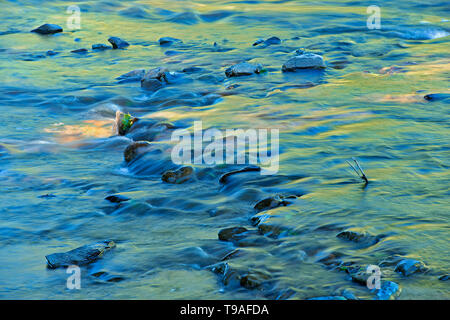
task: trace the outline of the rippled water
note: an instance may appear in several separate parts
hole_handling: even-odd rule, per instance
[[[204,1],[48,1],[2,1],[0,5],[0,108],[3,120],[0,129],[0,298],[66,299],[70,298],[167,299],[266,299],[283,298],[300,299],[341,294],[346,288],[362,299],[373,299],[373,292],[349,280],[348,275],[326,263],[330,256],[361,265],[378,264],[397,255],[423,261],[430,272],[405,277],[393,271],[392,265],[381,268],[387,278],[399,284],[402,290],[398,299],[450,299],[448,283],[437,278],[449,272],[449,123],[448,100],[425,101],[425,94],[449,94],[449,7],[446,1],[375,1],[381,9],[381,30],[367,30],[366,1]],[[169,122],[179,127],[191,129],[195,120],[203,120],[203,128],[278,128],[280,132],[280,165],[278,174],[265,177],[253,172],[235,175],[225,187],[219,183],[219,169],[192,182],[171,185],[161,181],[161,173],[151,167],[163,159],[156,157],[142,163],[148,175],[125,166],[122,153],[131,139],[111,135],[115,110],[127,111],[137,117]],[[226,285],[208,267],[236,248],[231,243],[217,240],[220,229],[237,226],[258,230],[250,222],[256,201],[277,194],[302,194],[291,205],[266,211],[267,224],[283,231],[278,235],[257,235],[227,261],[231,269],[264,273],[271,279],[254,291],[232,283]],[[82,268],[82,290],[67,290],[65,269],[47,270],[45,256],[105,239],[113,239],[118,246],[93,265]],[[202,67],[200,71],[185,76],[192,81],[166,87],[154,93],[143,90],[138,82],[117,83],[116,77],[135,69],[151,69],[162,65],[176,72],[188,67]],[[323,56],[327,66],[324,72],[281,73],[281,67],[299,47]],[[366,247],[336,238],[337,232],[353,227],[375,235],[386,235],[379,243]],[[224,69],[242,60],[262,64],[267,72],[249,77],[225,78]],[[131,43],[126,50],[91,51],[91,44],[106,43],[109,36],[117,36]],[[74,4],[81,8],[81,30],[69,31],[66,26],[68,6]],[[365,187],[345,162],[355,156],[359,160],[371,182]],[[45,37],[28,31],[44,23],[60,24],[65,32]],[[99,270],[125,278],[119,282],[104,282],[91,275]],[[119,207],[103,199],[114,192],[132,199]],[[251,46],[257,39],[278,36],[282,44],[267,46]],[[157,40],[165,35],[183,40],[169,47],[161,47]],[[153,144],[165,146],[169,135],[160,135]],[[90,50],[85,54],[70,53],[79,47]],[[58,53],[49,57],[48,49]]]

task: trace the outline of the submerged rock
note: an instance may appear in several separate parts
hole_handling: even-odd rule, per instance
[[[379,300],[388,300],[392,299],[400,294],[400,289],[398,284],[394,282],[390,281],[382,281],[380,289],[376,290],[376,299]]]
[[[383,235],[375,236],[369,234],[364,232],[364,233],[357,232],[357,231],[348,230],[346,231],[340,232],[336,237],[340,238],[341,239],[358,243],[364,244],[368,246],[373,245],[377,243],[384,237]]]
[[[121,136],[125,135],[128,131],[139,119],[130,115],[131,114],[126,114],[118,110],[116,113],[115,121],[114,126],[114,130],[116,134]]]
[[[295,71],[301,69],[322,69],[326,67],[323,60],[322,56],[312,53],[303,53],[293,57],[286,62],[282,67],[282,72]]]
[[[122,39],[118,37],[111,37],[107,40],[112,44],[113,49],[119,49],[124,48],[129,46],[129,43]]]
[[[272,279],[270,275],[260,271],[251,271],[247,273],[242,275],[240,279],[240,285],[245,288],[250,289],[255,289],[260,287],[266,282]]]
[[[427,271],[428,269],[423,263],[417,260],[411,259],[404,259],[398,263],[395,269],[395,271],[400,273],[404,275],[405,276],[409,276],[415,273],[422,273]]]
[[[440,277],[439,278],[440,281],[448,281],[450,279],[450,275],[449,274],[445,274],[447,275],[444,275]]]
[[[192,167],[188,166],[184,166],[176,170],[168,170],[164,172],[161,179],[165,182],[175,184],[180,184],[187,181],[192,178],[194,177],[194,170]]]
[[[147,141],[135,141],[137,142],[133,142],[129,145],[127,147],[124,152],[124,161],[128,163],[135,159],[138,155],[145,153],[149,148],[152,145]]]
[[[119,282],[125,280],[125,277],[118,275],[111,274],[105,271],[99,271],[89,274],[102,282]]]
[[[116,80],[119,80],[119,83],[124,83],[128,82],[141,81],[145,73],[145,69],[135,69],[116,78]]]
[[[258,74],[261,72],[262,68],[261,64],[254,65],[246,62],[243,62],[230,67],[224,71],[227,77],[245,76],[247,75]]]
[[[179,39],[170,37],[163,37],[158,40],[160,45],[163,46],[169,46],[173,44],[174,43],[181,43],[183,42]]]
[[[58,33],[63,31],[62,27],[58,26],[60,25],[52,24],[44,24],[35,29],[31,30],[31,32],[33,32],[41,34],[53,34]]]
[[[112,47],[108,45],[104,44],[93,44],[92,47],[93,50],[104,50],[111,49]]]
[[[242,239],[245,237],[248,230],[246,228],[242,227],[233,227],[229,228],[223,229],[219,231],[218,236],[219,240],[224,241],[237,241]]]
[[[226,183],[228,178],[233,175],[245,172],[257,172],[261,171],[261,168],[256,166],[249,166],[241,169],[225,173],[219,179],[219,183],[223,184]]]
[[[73,50],[70,52],[75,53],[87,53],[88,51],[88,50],[84,48],[80,48],[80,49]]]
[[[71,265],[77,265],[79,266],[91,263],[95,261],[103,255],[107,251],[115,247],[115,242],[108,240],[107,240],[83,246],[64,253],[57,253],[51,254],[46,256],[47,262],[49,268],[53,269],[61,267],[67,267]]]
[[[265,40],[263,39],[258,39],[254,44],[253,42],[253,46],[256,46],[260,44],[263,44],[263,47],[266,47],[272,45],[280,44],[281,42],[281,41],[278,37],[274,36]]]
[[[442,93],[437,93],[435,94],[428,94],[424,96],[424,99],[428,101],[443,101],[450,100],[450,94]]]

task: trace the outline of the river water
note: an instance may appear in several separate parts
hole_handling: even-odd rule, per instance
[[[449,272],[449,163],[450,154],[449,99],[424,100],[426,94],[449,94],[449,8],[447,1],[299,1],[55,1],[1,1],[0,6],[0,108],[3,120],[0,131],[0,298],[37,299],[301,299],[352,292],[359,299],[374,299],[373,292],[350,279],[335,263],[380,264],[384,277],[399,284],[402,293],[396,299],[449,299],[448,282],[437,279]],[[225,186],[218,181],[218,170],[182,184],[163,183],[160,172],[151,169],[164,158],[142,162],[143,171],[133,171],[123,161],[123,152],[131,139],[112,135],[114,116],[117,109],[142,119],[157,120],[191,130],[195,121],[201,120],[204,128],[270,128],[279,130],[279,171],[268,177],[254,172],[235,174]],[[66,269],[47,269],[45,256],[107,239],[115,240],[117,246],[92,265],[81,267],[81,290],[68,290]],[[183,73],[188,80],[153,92],[144,91],[138,82],[120,82],[115,78],[134,69],[149,69],[162,66],[176,73],[193,66],[201,69]],[[266,224],[282,232],[265,234],[251,223],[255,202],[278,193],[301,195],[289,205],[265,211]],[[263,285],[254,288],[223,280],[209,268],[235,249],[239,250],[225,262],[241,274],[253,272],[263,278]],[[324,56],[326,70],[283,73],[280,67],[300,48]],[[395,263],[382,263],[399,257],[420,260],[429,270],[406,277],[394,271]],[[225,68],[242,61],[261,64],[266,72],[257,75],[226,78]],[[385,236],[378,243],[368,246],[335,237],[339,232],[349,229]],[[220,229],[239,226],[254,232],[247,243],[235,244],[217,239]],[[106,43],[109,36],[117,36],[131,43],[125,50],[94,51],[91,44]],[[367,29],[367,6],[376,4],[381,10],[381,29]],[[62,25],[64,32],[45,37],[29,31],[47,22]],[[366,187],[345,162],[355,156],[370,180]],[[80,7],[80,29],[69,30],[67,23],[69,5]],[[109,194],[120,194],[132,199],[118,206],[103,199]],[[252,46],[255,40],[280,37],[281,44]],[[160,46],[157,39],[167,36],[183,40],[170,46]],[[92,274],[102,271],[117,276],[117,281],[107,281]],[[151,143],[165,145],[170,136],[162,134]],[[70,52],[80,48],[88,49],[87,54]]]

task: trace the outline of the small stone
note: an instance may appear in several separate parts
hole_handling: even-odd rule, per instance
[[[397,283],[390,281],[383,281],[381,285],[380,289],[376,290],[376,299],[379,300],[389,300],[394,297],[400,293],[399,289],[399,285]]]
[[[241,286],[248,289],[255,289],[261,286],[264,282],[269,280],[271,279],[270,275],[267,274],[262,272],[257,271],[253,271],[246,274],[241,277],[240,282]]]
[[[246,235],[244,234],[248,231],[246,228],[242,227],[230,227],[232,228],[228,228],[220,230],[218,236],[219,240],[224,241],[237,241],[243,239]]]
[[[44,24],[35,29],[31,30],[31,32],[33,32],[41,34],[51,34],[58,33],[63,31],[62,27],[59,26],[55,24]]]
[[[119,49],[124,48],[129,46],[129,43],[122,39],[118,37],[111,37],[107,40],[112,44],[114,50],[115,49]]]
[[[70,51],[73,53],[87,53],[88,51],[87,49],[83,48],[74,50]]]
[[[132,161],[134,159],[139,155],[145,153],[151,145],[150,142],[146,141],[135,141],[137,142],[133,142],[129,145],[127,147],[124,152],[124,160],[128,163]]]
[[[291,204],[292,202],[285,200],[286,198],[285,197],[280,195],[276,195],[276,196],[266,198],[262,200],[255,204],[254,209],[255,209],[260,212],[261,211],[269,210],[280,206],[286,206]]]
[[[282,67],[282,72],[295,71],[301,69],[322,69],[326,67],[323,60],[322,56],[312,53],[303,53],[303,54],[295,56],[288,60]]]
[[[118,203],[128,201],[131,199],[129,198],[119,194],[116,195],[110,195],[106,197],[105,196],[105,200],[107,200],[113,203]]]
[[[278,37],[272,36],[274,37],[271,37],[264,41],[264,44],[268,45],[267,46],[276,44],[280,44],[281,42],[281,41]]]
[[[188,166],[184,166],[174,171],[173,170],[169,170],[163,173],[162,178],[163,181],[167,183],[178,184],[180,184],[187,181],[191,178],[193,177],[194,170],[192,167]]]
[[[255,65],[245,62],[243,62],[230,67],[225,71],[226,76],[229,77],[243,76],[255,74],[259,74],[262,70],[262,66],[259,64]]]
[[[79,265],[79,266],[91,263],[95,261],[103,255],[107,251],[115,247],[115,242],[108,240],[103,241],[92,244],[83,246],[64,253],[57,253],[51,254],[46,256],[47,262],[48,267],[52,269],[63,267],[67,267],[71,265]]]
[[[417,260],[411,259],[404,259],[398,263],[395,269],[395,271],[400,273],[404,275],[405,276],[409,276],[415,273],[421,273],[426,272],[428,268],[421,262]]]
[[[108,45],[104,44],[93,44],[92,47],[93,50],[104,50],[111,49],[112,47]]]
[[[181,43],[183,42],[179,39],[174,38],[170,37],[163,37],[159,39],[159,44],[162,46],[168,46],[173,44],[174,43]]]
[[[47,56],[53,56],[58,54],[58,53],[52,50],[48,50],[46,53]]]
[[[448,281],[450,279],[450,275],[449,274],[445,274],[447,275],[444,275],[440,277],[439,276],[439,280],[444,281]]]

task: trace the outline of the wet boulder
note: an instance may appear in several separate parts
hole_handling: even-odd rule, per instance
[[[114,125],[114,130],[115,134],[122,136],[127,134],[127,133],[134,123],[136,123],[139,119],[130,115],[131,114],[126,114],[118,110],[117,109]]]
[[[162,67],[158,67],[158,68],[151,69],[146,72],[143,76],[141,80],[141,87],[144,89],[151,91],[156,91],[164,86],[167,81],[166,78],[167,80],[166,74],[169,72],[168,69]]]
[[[238,241],[244,238],[246,235],[248,231],[246,228],[242,227],[233,227],[229,228],[226,228],[219,231],[218,236],[219,240],[224,241]]]
[[[128,145],[124,152],[124,161],[128,163],[135,159],[138,156],[146,152],[151,146],[151,144],[147,141],[135,141]]]
[[[267,47],[271,45],[276,45],[281,43],[281,41],[278,37],[274,36],[265,40],[263,39],[258,39],[254,44],[253,42],[253,46],[256,46],[262,44],[262,47]]]
[[[441,281],[448,281],[450,278],[450,274],[445,274],[447,275],[440,276],[439,279]]]
[[[108,42],[110,42],[114,50],[115,49],[121,49],[129,46],[129,44],[127,41],[120,39],[122,38],[116,37],[110,37],[108,40]]]
[[[256,65],[245,62],[241,63],[239,63],[226,69],[224,74],[228,77],[246,76],[255,74],[259,74],[262,70],[262,66],[263,65],[259,64]]]
[[[32,32],[45,35],[58,33],[63,31],[62,27],[58,26],[60,25],[52,24],[43,24],[37,28],[30,31]]]
[[[302,53],[293,57],[283,64],[282,69],[283,72],[297,71],[303,69],[322,69],[326,67],[322,56],[312,53]]]
[[[193,178],[194,176],[194,170],[192,167],[188,166],[183,166],[175,170],[168,170],[164,172],[161,179],[165,182],[167,183],[176,184],[180,184],[185,182]]]
[[[249,272],[242,275],[240,279],[240,285],[245,288],[250,290],[254,289],[259,288],[264,284],[271,280],[271,275],[265,272],[259,271],[254,270]]]
[[[428,269],[425,265],[425,264],[417,260],[411,259],[404,259],[398,263],[395,269],[395,271],[400,273],[405,276],[409,276],[416,273],[423,273],[427,271]]]
[[[67,267],[71,265],[77,265],[79,266],[88,264],[93,262],[102,257],[104,253],[115,247],[114,241],[107,240],[83,246],[64,253],[57,253],[51,254],[46,256],[47,262],[48,267],[52,269],[63,267]]]
[[[183,42],[179,39],[174,38],[170,37],[163,37],[158,40],[160,45],[163,46],[169,46],[175,43],[181,43]]]

